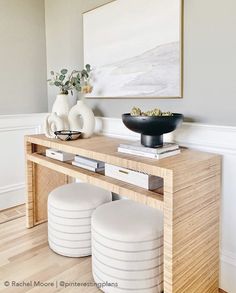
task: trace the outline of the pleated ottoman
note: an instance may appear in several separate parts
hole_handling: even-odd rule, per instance
[[[49,194],[48,201],[48,240],[50,248],[57,253],[65,256],[74,257],[79,257],[91,255],[91,215],[97,207],[112,200],[112,196],[111,192],[105,190],[86,183],[73,183],[71,184],[64,185],[55,189]]]
[[[139,203],[129,200],[117,200],[98,207],[92,216],[92,264],[93,276],[96,283],[103,284],[100,289],[104,292],[109,293],[159,293],[163,292],[163,214],[162,212]]]

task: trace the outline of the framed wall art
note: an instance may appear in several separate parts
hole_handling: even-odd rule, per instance
[[[93,86],[93,91],[87,97],[96,98],[182,98],[183,76],[182,72],[183,62],[183,0],[116,0],[109,3],[84,13],[83,18],[84,52],[84,64],[89,63],[93,68],[91,77]]]

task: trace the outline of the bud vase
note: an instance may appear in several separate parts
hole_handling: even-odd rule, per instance
[[[69,129],[68,116],[70,108],[68,99],[68,95],[64,94],[58,94],[52,108],[52,113],[55,113],[62,119],[63,123],[63,128],[65,128],[60,130],[67,130]]]
[[[95,119],[94,114],[90,107],[87,106],[83,100],[79,100],[75,106],[71,108],[70,112],[68,117],[70,126],[70,130],[81,131],[82,133],[82,137],[84,138],[88,138],[93,134],[95,126]]]

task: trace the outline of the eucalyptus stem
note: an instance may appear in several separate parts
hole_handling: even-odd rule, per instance
[[[50,73],[52,77],[48,79],[49,85],[58,87],[60,89],[60,93],[64,94],[68,94],[71,89],[71,91],[75,90],[79,93],[89,93],[92,91],[92,87],[89,83],[90,79],[91,66],[89,64],[85,64],[85,69],[81,70],[72,70],[70,74],[68,74],[68,70],[64,68],[60,70],[60,73],[52,71]]]

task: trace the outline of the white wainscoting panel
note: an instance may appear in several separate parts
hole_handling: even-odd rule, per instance
[[[14,206],[25,202],[25,182],[24,159],[24,135],[31,134],[36,134],[41,132],[41,125],[46,114],[40,114],[12,115],[0,115],[0,210]]]
[[[221,215],[221,270],[220,287],[229,293],[236,293],[236,127],[209,125],[193,123],[183,123],[181,127],[174,132],[164,136],[164,141],[175,141],[180,145],[199,150],[221,154],[223,158],[222,165],[223,170],[222,181],[222,192]],[[96,117],[96,132],[114,137],[135,140],[139,139],[140,135],[130,131],[123,125],[121,119],[109,118],[104,118]]]

